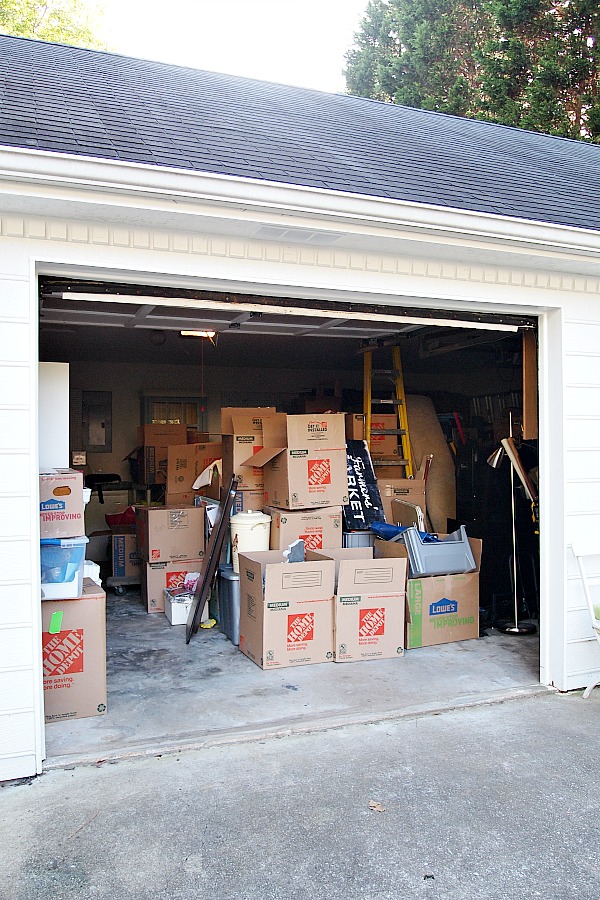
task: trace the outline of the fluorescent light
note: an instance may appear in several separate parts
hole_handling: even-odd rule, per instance
[[[216,333],[215,331],[205,331],[187,330],[183,330],[179,333],[183,336],[195,337],[206,338],[210,339],[215,337]]]

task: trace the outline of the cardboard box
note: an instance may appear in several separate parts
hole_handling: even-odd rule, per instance
[[[165,608],[164,612],[167,619],[171,625],[186,625],[194,598],[194,592],[181,588],[165,588],[164,593]],[[207,602],[204,607],[201,618],[201,623],[208,621],[209,617],[209,603]]]
[[[138,552],[141,559],[153,563],[202,558],[205,550],[205,540],[204,521],[205,511],[203,507],[136,507],[136,523]]]
[[[165,506],[172,507],[193,507],[197,505],[202,505],[201,500],[202,495],[200,492],[188,491],[189,492],[175,493],[171,493],[167,492],[165,495]]]
[[[194,483],[198,477],[209,465],[222,457],[222,443],[212,442],[214,443],[200,443],[169,446],[167,456],[167,495],[189,492],[193,490]],[[217,476],[215,482],[198,492],[218,500],[220,484]],[[209,489],[216,493],[208,494]]]
[[[298,539],[303,539],[305,546],[305,550],[321,550],[325,548],[342,548],[342,508],[338,506],[312,510],[289,511],[271,507],[264,507],[263,512],[271,516],[270,549],[275,550],[282,550],[287,548],[289,544]]]
[[[406,647],[410,649],[475,638],[479,637],[479,569],[481,560],[482,540],[470,538],[469,542],[477,565],[477,571],[465,574],[445,575],[412,579],[407,580],[407,604]],[[374,552],[376,557],[406,557],[406,549],[403,544],[378,540],[375,544]]]
[[[165,600],[164,593],[165,589],[173,589],[183,587],[186,576],[190,573],[199,573],[202,565],[202,559],[190,559],[173,562],[151,563],[143,562],[142,567],[142,597],[147,607],[148,612],[165,613]]]
[[[264,502],[264,493],[261,489],[257,491],[237,491],[234,498],[231,513],[232,516],[240,512],[255,511],[262,510]],[[221,497],[221,502],[223,499],[223,491]]]
[[[262,433],[262,420],[266,417],[276,414],[276,407],[226,407],[221,409],[221,434],[231,434],[235,433],[233,421],[233,416],[239,416],[249,418],[253,421],[253,429],[258,433]]]
[[[333,598],[335,563],[330,559],[291,564],[284,562],[280,550],[240,554],[240,650],[263,669],[269,669],[333,661]]]
[[[82,472],[74,469],[50,469],[39,473],[40,511],[40,538],[66,538],[82,536],[85,532],[84,519],[83,476]]]
[[[335,660],[339,663],[373,659],[394,659],[404,656],[405,632],[405,614],[407,561],[401,558],[386,558],[374,559],[373,548],[363,547],[308,554],[310,559],[329,558],[334,560],[336,568],[334,611]]]
[[[347,440],[365,440],[365,417],[364,413],[359,414],[345,414],[345,431]]]
[[[138,473],[142,484],[166,484],[167,476],[168,447],[172,445],[181,445],[187,443],[187,428],[185,424],[147,424],[138,427]]]
[[[399,423],[398,416],[394,414],[372,414],[371,421],[370,454],[373,459],[386,458],[392,458],[398,455],[398,435],[387,435],[379,433],[383,430],[390,429],[399,429]]]
[[[106,679],[106,627],[105,594],[101,587],[90,579],[84,578],[82,598],[75,600],[54,600],[42,602],[42,648],[45,721],[50,722],[105,714],[107,702]]]
[[[426,520],[426,484],[428,467],[422,462],[421,468],[415,472],[414,478],[410,479],[398,477],[398,472],[392,467],[384,467],[375,469],[386,520],[389,524],[394,524],[393,517],[392,501],[395,499],[404,501],[420,507]]]
[[[250,409],[222,408],[222,426],[224,430],[222,438],[222,461],[223,484],[228,486],[234,473],[238,479],[238,491],[262,491],[264,484],[263,469],[249,465],[242,465],[252,456],[263,449],[263,422],[270,416],[275,414],[275,409],[271,407]]]
[[[117,578],[126,577],[141,577],[141,560],[138,555],[137,546],[137,541],[135,530],[131,529],[129,533],[113,533],[111,542],[112,546],[112,575]]]
[[[344,414],[287,416],[282,413],[264,420],[263,429],[264,449],[246,461],[246,465],[254,464],[263,467],[265,501],[267,505],[285,509],[301,509],[345,505],[348,501],[348,482],[346,460]]]

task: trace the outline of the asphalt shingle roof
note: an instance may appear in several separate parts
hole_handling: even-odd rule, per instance
[[[596,230],[600,228],[600,146],[592,145],[410,108],[71,47],[0,35],[0,145],[29,148],[243,177],[482,212]]]

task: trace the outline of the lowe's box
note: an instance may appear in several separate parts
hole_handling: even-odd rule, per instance
[[[482,548],[482,540],[469,538],[469,542],[478,570],[469,573],[409,578],[407,582],[407,603],[406,648],[410,649],[475,638],[479,637],[479,572]],[[375,557],[397,557],[406,558],[407,552],[405,546],[396,542],[388,542],[377,539],[375,543]]]
[[[48,469],[40,472],[39,479],[40,509],[40,538],[69,538],[81,536],[85,533],[84,512],[83,475],[81,471],[70,469]]]
[[[395,659],[404,656],[405,632],[405,614],[407,561],[401,558],[374,559],[372,547],[356,547],[307,554],[308,559],[333,558],[336,569],[336,585],[334,603],[335,661],[340,663],[375,659]]]
[[[337,506],[311,510],[290,511],[278,509],[274,507],[264,507],[263,512],[271,516],[270,539],[270,549],[277,550],[284,550],[294,541],[300,539],[304,542],[305,549],[318,551],[327,548],[338,548],[342,546],[342,508]]]
[[[330,558],[296,563],[286,563],[281,551],[261,551],[239,555],[240,581],[240,650],[264,670],[333,661],[333,603],[335,564]]]
[[[101,587],[89,578],[84,578],[81,598],[74,600],[53,600],[42,603],[42,655],[45,721],[50,722],[100,715],[106,712],[107,697],[106,682],[106,629],[105,594]]]
[[[265,501],[267,505],[285,509],[302,509],[345,505],[348,501],[348,482],[346,458],[345,415],[341,414],[321,415],[294,415],[276,414],[263,421],[264,449],[245,461],[246,466],[261,466],[264,473],[264,485]]]

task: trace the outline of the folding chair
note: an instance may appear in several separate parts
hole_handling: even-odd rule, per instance
[[[596,542],[595,546],[586,546],[583,542],[572,545],[572,549],[578,564],[585,596],[591,619],[591,623],[596,639],[600,645],[600,548]],[[600,685],[600,678],[592,681],[586,688],[582,698],[587,699],[595,686]],[[590,564],[591,557],[597,557],[598,561],[594,569]]]

